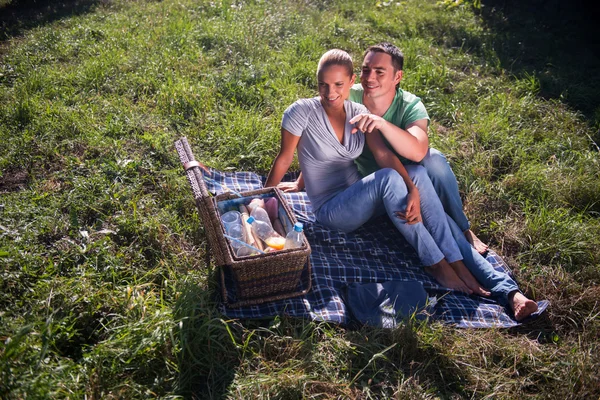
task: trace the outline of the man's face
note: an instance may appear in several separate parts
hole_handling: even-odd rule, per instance
[[[402,71],[398,71],[394,72],[394,68],[392,64],[392,59],[390,55],[382,52],[376,52],[370,51],[365,57],[362,66],[360,80],[363,87],[365,96],[375,98],[386,96],[394,96],[390,93],[395,93],[397,83],[399,83],[402,77]]]

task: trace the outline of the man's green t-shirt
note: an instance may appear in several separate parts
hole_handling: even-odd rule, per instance
[[[425,108],[420,98],[408,92],[397,89],[393,102],[389,108],[383,116],[385,120],[403,129],[414,122],[421,119],[427,119],[429,124],[429,117]],[[362,176],[366,176],[380,169],[375,159],[368,146],[365,146],[361,155],[355,161]],[[356,84],[351,88],[349,100],[358,103],[363,104],[363,94],[364,90],[361,84]],[[402,163],[413,163],[401,156],[400,157],[384,137],[383,138],[385,143],[399,158]]]

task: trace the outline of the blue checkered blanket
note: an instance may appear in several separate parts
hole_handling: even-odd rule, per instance
[[[229,308],[222,304],[219,309],[224,315],[234,318],[261,318],[279,315],[286,315],[336,323],[346,325],[352,322],[351,312],[343,300],[343,292],[348,284],[394,281],[421,281],[432,301],[429,308],[431,318],[463,328],[513,327],[519,325],[511,316],[511,311],[490,299],[467,295],[441,287],[427,274],[423,272],[422,265],[414,250],[398,232],[386,216],[375,219],[352,233],[345,233],[328,229],[318,223],[313,215],[310,202],[305,192],[284,194],[297,219],[304,224],[304,231],[312,250],[310,258],[312,266],[312,289],[307,295],[258,305],[238,308]],[[264,177],[248,172],[236,172],[228,173],[212,170],[207,185],[209,191],[217,195],[225,190],[221,186],[240,192],[263,188]],[[507,265],[496,253],[490,250],[486,258],[497,270],[511,274]],[[535,318],[548,307],[548,301],[538,301],[539,310],[528,319]],[[226,280],[229,294],[234,295],[235,289],[230,280]]]

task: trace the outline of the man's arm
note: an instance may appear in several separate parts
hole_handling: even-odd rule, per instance
[[[400,217],[406,220],[410,225],[421,221],[420,204],[420,196],[417,188],[409,176],[404,166],[396,156],[387,147],[383,141],[379,132],[376,131],[366,135],[367,144],[374,156],[376,161],[380,168],[391,168],[397,171],[403,179],[408,189],[407,207],[404,212],[397,210],[396,214]]]
[[[424,158],[427,153],[429,145],[427,132],[428,128],[428,119],[422,119],[415,121],[407,126],[406,130],[402,129],[378,116],[373,114],[366,113],[355,116],[350,122],[356,124],[352,132],[355,133],[358,129],[364,132],[368,135],[378,129],[397,153],[402,156],[414,162],[419,162]]]
[[[265,187],[270,187],[278,185],[285,174],[288,170],[293,160],[294,154],[301,136],[295,136],[288,131],[282,128],[281,131],[281,147],[279,152],[275,159],[268,176]],[[302,183],[303,185],[303,178]]]

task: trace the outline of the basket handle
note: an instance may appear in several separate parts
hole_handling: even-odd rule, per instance
[[[204,166],[197,161],[196,161],[186,137],[183,137],[175,142],[175,146],[193,192],[196,200],[210,197],[205,184],[201,170],[202,169],[206,170]]]

